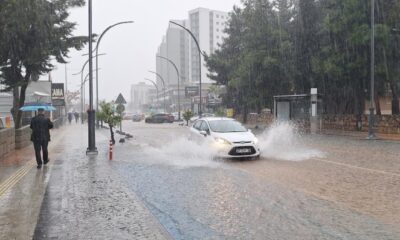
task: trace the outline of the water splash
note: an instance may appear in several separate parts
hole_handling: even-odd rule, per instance
[[[176,139],[172,138],[173,140],[169,142],[157,147],[153,146],[148,146],[143,149],[145,155],[155,163],[160,164],[165,164],[183,168],[192,167],[217,167],[221,164],[213,159],[216,153],[210,146],[208,142],[206,141],[200,143],[195,141],[190,141],[187,137],[183,137]]]
[[[299,131],[297,127],[293,124],[286,122],[277,122],[263,132],[259,138],[261,152],[263,157],[283,160],[294,161],[300,161],[309,159],[317,157],[324,157],[324,153],[318,150],[309,148],[303,143],[304,139],[302,135]]]

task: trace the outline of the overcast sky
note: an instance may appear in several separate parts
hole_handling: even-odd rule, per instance
[[[136,0],[93,0],[93,32],[99,34],[108,26],[121,21],[134,20],[133,24],[120,25],[110,30],[103,38],[100,45],[99,52],[107,55],[99,57],[99,99],[114,100],[119,93],[123,94],[127,101],[130,101],[130,86],[147,78],[155,79],[147,70],[155,70],[155,55],[168,26],[168,21],[172,19],[187,19],[189,10],[201,7],[228,12],[232,10],[233,5],[240,5],[240,0]],[[78,90],[81,76],[73,76],[72,73],[79,72],[86,58],[80,55],[87,53],[87,48],[79,52],[71,50],[68,66],[68,90]],[[70,21],[79,23],[74,35],[88,35],[88,29],[87,6],[71,10]],[[53,82],[64,82],[65,78],[64,65],[57,64],[57,69],[52,72]]]

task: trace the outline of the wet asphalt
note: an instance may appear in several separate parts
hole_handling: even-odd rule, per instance
[[[134,138],[115,147],[115,159],[110,166],[119,175],[126,186],[136,194],[167,231],[173,239],[361,239],[400,239],[397,220],[390,221],[390,213],[381,215],[367,210],[369,204],[385,204],[378,202],[373,203],[367,198],[357,200],[357,192],[354,193],[355,202],[349,203],[345,195],[353,191],[348,189],[344,191],[338,190],[336,195],[329,195],[329,184],[342,183],[340,173],[347,170],[352,178],[345,179],[356,190],[357,184],[352,185],[351,181],[366,177],[364,171],[377,170],[387,174],[394,173],[389,179],[394,189],[390,196],[398,197],[400,185],[398,171],[400,164],[396,156],[399,146],[397,142],[378,142],[372,147],[361,140],[320,136],[314,137],[303,136],[301,140],[311,148],[324,152],[324,156],[310,155],[310,159],[303,159],[299,161],[277,160],[272,157],[263,157],[259,160],[213,160],[207,153],[207,149],[196,146],[187,141],[188,128],[175,124],[154,124],[134,123],[125,121],[123,130],[133,134]],[[373,158],[380,159],[379,151],[387,152],[386,159],[392,166],[379,166]],[[394,214],[399,212],[399,200],[394,198],[395,203],[387,205],[385,210]],[[315,194],[313,190],[314,185],[321,183],[328,193]],[[330,149],[341,149],[340,153],[330,154]],[[311,168],[312,174],[303,174],[306,167]],[[363,152],[364,161],[358,157],[361,148]],[[377,189],[385,188],[386,181],[382,183]],[[333,166],[323,161],[336,162]],[[351,145],[351,151],[343,148]],[[289,173],[282,170],[286,165]],[[361,166],[354,169],[350,166]],[[332,179],[325,183],[324,179]]]

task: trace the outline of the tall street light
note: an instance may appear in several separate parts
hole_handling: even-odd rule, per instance
[[[162,59],[166,60],[173,65],[176,71],[177,75],[178,79],[177,77],[178,89],[178,121],[182,120],[181,119],[181,114],[180,97],[180,75],[178,69],[176,65],[173,61],[168,58],[161,56],[158,55],[156,56]]]
[[[164,111],[166,114],[166,96],[165,98],[166,93],[165,82],[161,75],[156,72],[152,71],[149,71],[149,72],[154,74],[159,77],[163,84],[164,96]]]
[[[145,80],[149,81],[153,84],[156,89],[156,97],[158,103],[158,92],[159,92],[157,84],[152,80],[145,78]]]
[[[97,155],[98,153],[95,142],[95,112],[93,108],[93,56],[92,42],[93,44],[92,23],[92,0],[88,0],[88,12],[89,22],[88,26],[89,34],[89,50],[88,48],[89,54],[89,98],[88,121],[88,147],[86,151],[87,156],[88,155]]]
[[[201,61],[203,53],[200,48],[199,44],[196,38],[192,32],[190,30],[183,26],[175,22],[171,21],[169,21],[169,22],[182,28],[188,32],[190,34],[194,41],[198,49],[199,53],[199,95],[200,99],[199,106],[199,116],[201,119],[202,113],[202,89],[201,72],[201,66],[202,68]]]
[[[84,87],[84,83],[83,85],[84,79],[83,74],[86,66],[89,62],[89,58],[88,60],[86,60],[82,67],[81,71],[77,73],[71,74],[74,75],[81,75],[81,85]],[[81,89],[81,111],[83,114],[84,108],[84,97],[85,99],[84,92],[84,88],[82,88]],[[102,54],[96,54],[96,57],[106,55],[105,53],[100,53]],[[83,117],[81,117],[81,121],[83,125]]]
[[[98,68],[98,51],[100,43],[103,37],[108,31],[114,27],[118,26],[119,25],[124,24],[133,23],[133,21],[122,21],[124,22],[119,22],[109,26],[102,32],[98,40],[97,41],[95,50],[96,52],[96,68]],[[99,96],[98,87],[98,73],[96,70],[96,110],[98,110],[98,105],[99,101],[98,94]],[[97,118],[96,124],[98,128],[99,126],[99,121]]]
[[[372,140],[377,138],[376,137],[373,130],[374,120],[374,84],[375,64],[375,0],[371,0],[371,62],[370,71],[371,76],[370,97],[370,104],[368,124],[368,139]]]

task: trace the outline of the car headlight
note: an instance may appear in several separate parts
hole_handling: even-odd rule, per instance
[[[224,144],[228,145],[232,144],[228,141],[222,138],[217,138],[219,137],[215,138],[215,141],[219,144]]]
[[[253,143],[257,145],[259,141],[256,137],[255,137],[253,141]]]

